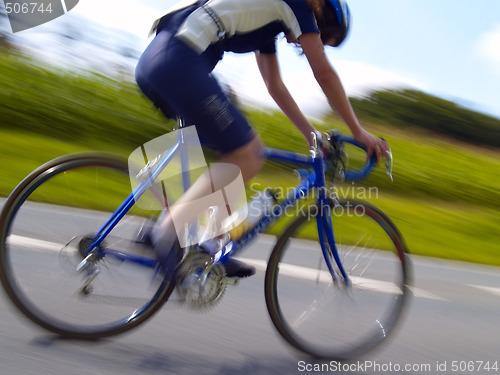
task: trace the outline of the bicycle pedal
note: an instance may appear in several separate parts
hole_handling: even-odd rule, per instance
[[[82,295],[87,295],[91,293],[92,291],[91,283],[97,276],[100,272],[100,270],[97,266],[89,267],[90,263],[85,271],[86,273],[87,271],[87,278],[83,284],[79,291]]]
[[[240,279],[237,277],[226,277],[227,285],[230,285],[235,286],[239,285]]]

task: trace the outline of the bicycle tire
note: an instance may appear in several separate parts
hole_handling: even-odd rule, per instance
[[[410,266],[407,247],[400,233],[392,221],[379,209],[369,203],[354,201],[341,201],[334,207],[330,205],[336,243],[346,272],[351,281],[351,286],[346,285],[340,275],[334,281],[327,269],[323,254],[319,249],[319,242],[295,240],[296,235],[310,233],[308,214],[301,215],[291,223],[278,240],[270,256],[265,278],[265,295],[267,308],[272,321],[281,336],[295,348],[315,358],[342,361],[352,360],[372,350],[389,336],[402,316],[410,295]],[[344,236],[341,231],[354,232],[359,238],[350,235]],[[352,211],[352,217],[345,216],[349,206]],[[334,213],[335,209],[343,211],[344,215]],[[333,254],[328,251],[334,265]],[[379,247],[370,247],[378,242]]]
[[[77,236],[73,244],[71,240],[75,235],[93,235],[117,207],[117,202],[130,194],[127,159],[106,153],[91,152],[66,155],[48,162],[27,176],[8,197],[0,216],[0,279],[11,301],[31,321],[48,330],[62,336],[80,339],[96,339],[125,332],[146,321],[166,302],[175,286],[164,277],[154,277],[154,270],[116,260],[100,259],[99,264],[101,272],[92,284],[97,292],[85,294],[75,289],[82,285],[81,272],[76,271],[76,266],[82,259],[81,246]],[[145,219],[132,215],[122,219],[116,228],[122,223],[124,228],[115,230],[132,235]],[[102,194],[101,201],[91,194],[94,187],[96,195]],[[121,281],[112,285],[112,280]]]

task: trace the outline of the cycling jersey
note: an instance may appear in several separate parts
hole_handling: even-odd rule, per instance
[[[212,44],[223,42],[225,51],[240,52],[249,52],[263,48],[268,52],[274,52],[275,36],[282,32],[289,32],[295,40],[304,33],[313,32],[319,32],[314,16],[305,0],[210,0],[190,13],[179,27],[176,37],[183,41],[199,53],[204,52]]]

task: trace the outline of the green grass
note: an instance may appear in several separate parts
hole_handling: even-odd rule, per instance
[[[363,184],[341,186],[348,197],[364,198],[382,208],[393,220],[402,232],[412,253],[443,258],[496,265],[500,266],[499,230],[500,226],[500,151],[449,141],[434,134],[416,130],[402,131],[395,124],[384,126],[369,123],[365,127],[389,140],[394,156],[394,182],[390,182],[381,167]],[[32,170],[51,159],[68,153],[89,150],[102,150],[119,154],[126,157],[144,142],[167,132],[171,124],[165,123],[140,94],[134,84],[126,80],[118,80],[87,73],[56,72],[24,57],[4,55],[0,56],[0,99],[2,103],[0,110],[0,196],[6,196]],[[247,109],[247,116],[268,146],[307,153],[305,141],[297,130],[282,115]],[[297,182],[290,169],[269,164],[254,180],[254,187],[293,187]],[[323,130],[334,128],[346,128],[334,117],[317,126]],[[291,218],[286,218],[271,228],[271,233],[279,234]],[[368,188],[376,188],[369,197],[361,192]],[[64,197],[64,188],[56,193]],[[76,198],[82,202],[86,197]]]
[[[86,147],[76,145],[39,135],[2,129],[0,132],[1,145],[0,150],[0,167],[2,178],[0,178],[0,195],[7,196],[17,184],[32,171],[44,163],[56,157],[69,153],[83,151]]]

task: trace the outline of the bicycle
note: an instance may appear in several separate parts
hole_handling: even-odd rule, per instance
[[[96,339],[125,332],[146,321],[167,302],[175,289],[191,306],[210,307],[218,303],[230,281],[225,277],[224,264],[230,257],[238,255],[247,244],[288,210],[295,208],[298,216],[279,237],[268,261],[265,277],[265,300],[270,317],[279,334],[295,348],[316,358],[343,360],[355,358],[374,348],[386,338],[397,323],[410,296],[410,266],[406,244],[396,226],[380,209],[364,201],[338,199],[329,195],[326,178],[341,178],[347,181],[361,180],[371,173],[375,165],[374,157],[359,169],[348,169],[345,162],[345,144],[364,148],[348,135],[329,133],[330,158],[324,158],[314,133],[314,146],[309,155],[267,148],[265,152],[268,159],[299,166],[300,183],[273,206],[272,210],[240,238],[230,242],[215,255],[205,254],[195,245],[187,249],[173,277],[158,272],[156,257],[144,246],[130,246],[148,214],[136,206],[137,199],[165,199],[148,188],[178,150],[175,146],[157,160],[150,179],[142,181],[131,194],[127,160],[110,154],[93,152],[73,154],[57,158],[41,166],[29,175],[15,188],[6,201],[0,217],[0,278],[9,298],[24,315],[38,325],[59,335],[80,339]],[[305,199],[312,191],[318,194],[312,199]],[[308,241],[296,239],[307,235]]]

